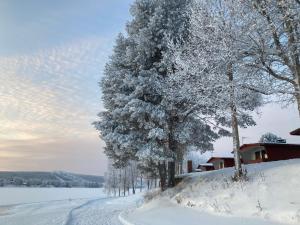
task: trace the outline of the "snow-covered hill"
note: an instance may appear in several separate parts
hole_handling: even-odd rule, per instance
[[[249,181],[245,182],[234,182],[230,179],[233,172],[233,168],[228,168],[216,171],[188,174],[178,186],[163,193],[158,196],[153,200],[134,211],[125,213],[122,217],[131,224],[149,224],[153,225],[168,224],[200,224],[200,223],[225,225],[230,224],[249,224],[253,225],[272,224],[300,224],[300,159],[282,161],[247,165],[246,168],[248,172]]]
[[[3,171],[5,172],[0,172],[0,186],[16,186],[39,187],[94,187],[92,188],[102,187],[104,180],[102,176],[97,176],[77,174],[59,171],[55,172],[7,172]]]

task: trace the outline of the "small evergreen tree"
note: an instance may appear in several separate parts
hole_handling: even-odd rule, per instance
[[[269,132],[264,134],[260,137],[259,142],[262,143],[277,143],[282,140],[284,140],[284,139],[272,133]]]

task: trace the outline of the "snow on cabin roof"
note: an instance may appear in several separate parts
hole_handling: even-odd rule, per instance
[[[300,150],[300,144],[294,144],[278,143],[252,143],[250,144],[245,144],[240,147],[240,151],[246,151],[254,147],[267,146],[276,146],[293,147],[299,147]]]
[[[206,162],[209,163],[210,163],[216,160],[234,160],[234,158],[232,157],[212,157]]]
[[[300,137],[300,128],[297,129],[290,132],[291,135],[299,135]]]
[[[199,164],[199,166],[213,166],[213,164],[211,163],[203,163]]]

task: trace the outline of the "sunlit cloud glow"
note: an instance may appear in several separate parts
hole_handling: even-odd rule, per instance
[[[0,75],[2,82],[0,89],[0,139],[7,139],[28,140],[45,137],[54,136],[70,136],[84,134],[88,129],[96,114],[99,109],[98,100],[100,95],[97,84],[100,79],[100,72],[106,59],[107,51],[108,41],[96,38],[92,38],[87,40],[81,40],[63,47],[59,47],[34,54],[14,57],[0,57]]]
[[[64,152],[70,155],[70,147],[62,140],[80,139],[84,141],[89,140],[92,142],[98,141],[97,134],[91,124],[96,119],[96,115],[101,107],[99,99],[100,95],[98,84],[111,44],[109,40],[94,37],[87,39],[74,41],[74,42],[63,46],[41,51],[30,55],[25,55],[10,57],[0,57],[0,76],[1,80],[0,91],[0,163],[4,165],[1,161],[19,163],[14,159],[23,157],[23,160],[29,157],[32,162],[37,156],[40,161],[47,159],[50,160],[52,156],[58,157],[53,147],[48,147],[54,144],[60,149],[59,156],[63,158]],[[56,144],[61,143],[60,147]]]

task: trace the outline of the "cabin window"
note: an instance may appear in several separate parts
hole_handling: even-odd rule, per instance
[[[262,152],[258,151],[256,152],[255,153],[255,160],[257,160],[261,159],[261,153]]]
[[[220,169],[224,168],[224,162],[222,162],[224,161],[220,162]]]
[[[265,150],[264,150],[260,153],[262,153],[262,158],[264,159],[268,159],[268,156]]]
[[[261,150],[263,151],[259,151],[255,152],[255,160],[268,159],[268,156],[265,150]]]

